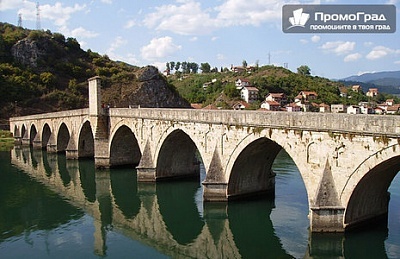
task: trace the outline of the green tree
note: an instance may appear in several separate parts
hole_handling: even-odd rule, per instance
[[[242,61],[242,65],[245,69],[247,66],[248,65],[246,60],[244,60]]]
[[[309,75],[312,73],[310,72],[311,70],[307,65],[303,65],[297,68],[297,73],[301,74],[302,75]]]
[[[200,68],[201,71],[202,69],[202,73],[210,73],[211,67],[209,63],[201,63]]]

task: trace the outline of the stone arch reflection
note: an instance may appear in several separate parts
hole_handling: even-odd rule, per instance
[[[140,200],[137,193],[137,184],[136,173],[131,170],[123,170],[121,169],[117,171],[115,170],[110,170],[110,177],[112,193],[114,197],[114,202],[122,212],[125,218],[129,219],[133,219],[139,212],[141,204]]]
[[[196,180],[184,180],[186,181],[166,182],[161,182],[157,183],[156,190],[160,213],[167,228],[167,229],[172,235],[175,241],[182,245],[187,245],[194,241],[200,234],[205,224],[201,217],[194,200],[195,194],[200,186],[199,182]]]

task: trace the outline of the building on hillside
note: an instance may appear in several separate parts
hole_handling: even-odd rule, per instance
[[[371,97],[376,97],[378,94],[378,89],[376,88],[369,88],[368,93],[367,91],[366,96]]]
[[[202,109],[202,104],[198,103],[191,103],[191,107],[194,109]]]
[[[270,93],[266,96],[265,101],[274,101],[280,104],[280,106],[284,107],[287,103],[287,96],[283,93]]]
[[[351,87],[354,92],[361,92],[362,90],[362,89],[361,85],[354,85]]]
[[[286,104],[285,108],[287,112],[301,112],[301,110],[302,108],[295,103],[291,103],[287,105]]]
[[[343,104],[332,104],[331,107],[331,112],[334,113],[344,113],[346,108],[347,107]]]
[[[249,80],[241,78],[238,78],[235,82],[236,89],[240,90],[244,87],[249,86],[251,86],[251,84]]]
[[[231,107],[235,110],[243,110],[250,107],[250,106],[247,102],[243,101],[240,101],[236,103]]]
[[[259,91],[256,87],[250,86],[246,86],[241,89],[241,99],[247,102],[247,103],[251,103],[257,101],[258,99],[258,95]]]
[[[346,87],[342,86],[343,87],[339,87],[339,89],[340,97],[347,98],[348,94],[348,89]]]
[[[347,107],[347,114],[361,114],[361,110],[360,106],[355,105],[351,105]]]
[[[266,100],[261,104],[261,108],[266,110],[273,111],[279,111],[281,110],[281,106],[280,103],[277,102],[272,100],[273,101],[269,101]]]
[[[331,111],[330,106],[330,105],[323,103],[322,103],[318,105],[319,111],[319,112],[323,113],[327,113]]]
[[[231,71],[235,73],[240,73],[245,72],[250,73],[255,71],[256,69],[255,67],[251,66],[244,67],[242,66],[235,66],[231,65]]]
[[[396,114],[400,112],[400,104],[394,104],[396,105],[388,106],[387,109],[386,113],[389,114]]]
[[[388,106],[393,106],[394,104],[394,99],[388,99],[387,98],[386,103]]]

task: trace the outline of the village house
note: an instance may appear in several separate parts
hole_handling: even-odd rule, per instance
[[[264,109],[271,111],[280,111],[281,107],[280,103],[279,103],[275,101],[269,101],[265,100],[261,105],[261,108]]]
[[[257,101],[258,99],[258,94],[259,90],[255,87],[251,86],[246,86],[241,89],[241,99],[247,102],[247,103],[251,103]]]
[[[347,114],[361,114],[361,110],[360,106],[355,105],[351,105],[347,107]]]
[[[376,97],[378,94],[378,89],[376,88],[369,88],[368,93],[367,91],[366,96],[371,97]]]
[[[236,103],[232,106],[233,110],[243,110],[250,107],[250,106],[247,102],[243,101],[240,101]]]
[[[362,87],[359,85],[353,85],[352,88],[353,91],[356,92],[361,92],[362,91]]]
[[[346,87],[342,86],[343,87],[339,87],[339,93],[340,97],[347,98],[348,94],[348,89]]]
[[[286,105],[287,103],[287,96],[283,93],[270,93],[266,96],[265,101],[274,101],[280,104],[282,107]]]
[[[319,111],[319,112],[323,113],[327,113],[331,111],[330,106],[328,104],[322,103],[318,105]]]
[[[251,86],[251,84],[249,80],[241,78],[238,78],[235,82],[236,89],[240,90],[244,87],[249,86]]]
[[[343,104],[332,104],[331,107],[331,112],[334,113],[344,113],[346,108],[347,107]]]
[[[301,107],[299,106],[295,103],[292,103],[288,104],[285,108],[287,112],[301,112]]]
[[[394,104],[396,105],[388,106],[387,109],[386,113],[389,114],[396,114],[400,112],[400,104]]]
[[[388,106],[393,106],[394,104],[394,99],[388,99],[387,98],[386,103]]]

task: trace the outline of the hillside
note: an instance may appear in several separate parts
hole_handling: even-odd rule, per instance
[[[189,107],[190,105],[187,101],[180,97],[175,88],[166,81],[165,77],[161,75],[155,67],[148,66],[141,68],[124,63],[110,60],[106,55],[102,56],[90,50],[84,52],[75,38],[65,38],[62,34],[45,31],[29,30],[0,22],[0,96],[0,118],[5,119],[11,116],[15,116],[87,107],[88,103],[87,79],[96,76],[101,76],[104,93],[103,101],[115,107],[128,107],[128,105],[140,105],[144,107]]]
[[[385,72],[367,73],[356,76],[352,76],[339,80],[346,85],[357,84],[361,85],[364,91],[368,91],[369,88],[377,88],[381,92],[387,93],[389,94],[400,95],[400,71],[383,71]]]
[[[198,74],[172,75],[168,77],[168,81],[176,87],[183,97],[192,103],[202,103],[203,107],[210,104],[224,108],[230,108],[234,102],[240,100],[240,93],[235,86],[235,81],[240,78],[250,81],[252,85],[259,89],[259,102],[253,105],[252,109],[258,109],[260,104],[268,93],[273,92],[283,92],[288,96],[289,100],[293,101],[295,96],[301,91],[305,90],[310,91],[314,91],[318,93],[318,97],[314,102],[321,103],[337,103],[341,101],[339,94],[339,87],[343,85],[341,83],[332,81],[325,78],[316,77],[294,73],[284,68],[272,66],[262,66],[250,73],[246,72],[239,73],[235,73],[231,71]],[[206,88],[202,88],[205,83],[209,83]]]

